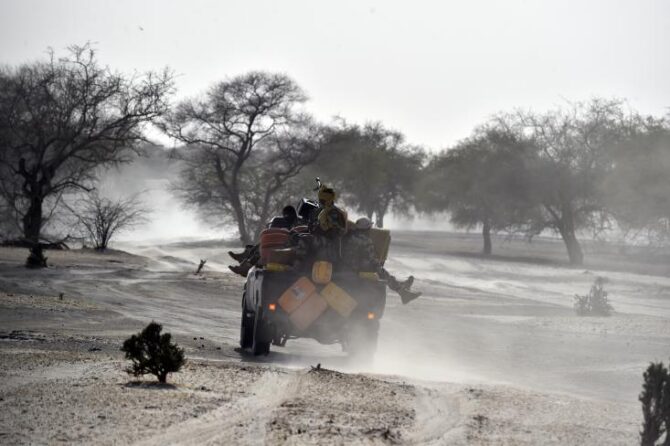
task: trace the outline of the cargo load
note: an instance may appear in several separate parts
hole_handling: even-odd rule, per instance
[[[307,300],[311,296],[316,292],[316,286],[305,276],[301,277],[287,289],[284,292],[279,298],[278,302],[280,306],[286,313],[291,314]]]
[[[328,307],[327,302],[317,293],[315,293],[310,296],[289,315],[290,320],[299,331],[303,331],[310,327],[315,322],[319,316],[325,312]]]
[[[389,230],[376,228],[371,228],[369,231],[369,236],[372,241],[373,242],[377,259],[382,266],[387,259],[389,251],[391,240],[391,234]]]
[[[323,290],[321,290],[320,294],[332,308],[342,316],[348,318],[357,305],[357,301],[351,297],[348,293],[331,281],[329,284],[325,286]]]

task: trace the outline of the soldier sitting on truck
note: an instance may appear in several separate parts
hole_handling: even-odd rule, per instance
[[[240,263],[239,265],[229,265],[229,269],[239,275],[246,277],[248,272],[260,259],[260,255],[259,244],[246,246],[244,251],[240,253],[236,253],[232,251],[227,252],[232,258]],[[269,228],[284,228],[289,230],[301,223],[294,206],[288,205],[283,208],[281,217],[278,216],[273,218],[268,225]]]
[[[318,186],[318,194],[319,206],[312,209],[305,208],[309,215],[305,215],[302,220],[293,206],[287,205],[282,212],[282,217],[274,217],[267,227],[291,229],[298,225],[307,224],[310,232],[314,237],[298,237],[295,241],[298,252],[305,256],[310,250],[319,250],[322,255],[332,259],[339,258],[340,252],[340,237],[346,232],[347,214],[334,204],[336,195],[333,189],[323,185],[317,178]],[[229,250],[228,255],[241,264],[238,265],[229,265],[229,269],[245,278],[248,272],[260,259],[260,253],[259,244],[254,245],[247,245],[244,251],[239,254]],[[333,240],[337,240],[337,249],[333,249]]]
[[[410,275],[408,279],[404,281],[399,281],[383,267],[378,259],[373,242],[369,235],[372,224],[368,218],[363,217],[357,220],[354,227],[348,233],[344,240],[342,260],[355,271],[372,272],[376,272],[380,278],[386,280],[389,288],[399,294],[404,305],[419,297],[423,293],[410,290],[414,280],[414,277]]]
[[[321,259],[336,263],[340,262],[342,247],[342,237],[346,234],[347,228],[347,212],[335,205],[336,194],[333,189],[319,182],[318,195],[319,207],[312,216],[309,226],[309,237],[307,237],[309,244],[309,249],[305,251],[298,242],[300,252],[311,252]]]
[[[333,189],[325,185],[320,184],[318,192],[318,198],[320,206],[320,210],[317,215],[310,228],[310,232],[317,235],[321,235],[332,240],[343,236],[347,230],[347,212],[335,205],[336,194]]]

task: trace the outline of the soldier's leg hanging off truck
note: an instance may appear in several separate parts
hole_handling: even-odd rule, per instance
[[[421,296],[421,292],[410,290],[414,280],[414,277],[410,275],[405,281],[400,281],[398,280],[384,268],[380,268],[380,277],[386,280],[389,288],[400,295],[402,303],[406,304]]]
[[[259,245],[247,245],[242,253],[236,253],[232,251],[228,252],[229,256],[240,263],[239,265],[229,265],[229,269],[235,273],[244,277],[246,277],[250,269],[259,261],[260,257]]]

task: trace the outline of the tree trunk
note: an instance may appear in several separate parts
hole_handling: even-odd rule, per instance
[[[259,220],[257,225],[253,229],[252,227],[254,240],[259,241],[261,232],[264,230],[267,224],[270,220],[271,204],[271,199],[278,189],[280,188],[281,184],[272,183],[268,185],[266,190],[265,190],[263,202]],[[246,243],[245,246],[249,244],[251,243]]]
[[[380,204],[375,211],[376,221],[376,226],[379,228],[383,228],[384,224],[384,218],[387,211],[389,207],[389,201],[384,201],[386,202],[381,202]]]
[[[384,224],[384,213],[377,211],[375,215],[375,223],[377,228],[383,228]]]
[[[30,253],[26,261],[26,267],[39,268],[47,266],[47,258],[43,256],[43,251],[40,245],[40,235],[42,223],[42,198],[38,196],[32,196],[30,206],[23,218],[23,226],[24,238],[31,243]]]
[[[491,235],[490,232],[491,232],[490,223],[488,219],[484,219],[482,229],[482,233],[484,241],[483,252],[484,255],[491,255],[492,251]]]
[[[580,245],[575,235],[574,228],[573,230],[562,233],[562,236],[566,246],[568,253],[570,264],[577,265],[583,265],[583,253]]]
[[[42,225],[42,199],[36,195],[30,198],[30,206],[23,218],[23,230],[25,239],[33,244],[39,243],[41,227]]]
[[[563,239],[567,249],[570,264],[575,265],[583,265],[583,253],[579,242],[576,238],[573,213],[571,207],[568,205],[562,207],[561,221],[560,228],[560,233]]]
[[[237,210],[236,208],[236,218],[238,226],[238,231],[240,235],[240,240],[243,246],[253,244],[251,238],[248,233],[246,226],[245,218],[244,214],[241,209]]]
[[[239,196],[239,192],[236,187],[231,189],[231,204],[233,208],[235,215],[236,222],[237,222],[240,240],[244,246],[252,244],[252,242],[247,229],[245,217],[241,202]]]

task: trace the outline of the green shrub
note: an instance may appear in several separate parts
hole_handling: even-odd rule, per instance
[[[642,431],[640,432],[641,440],[641,446],[653,446],[657,445],[670,446],[670,436],[667,432],[670,427],[670,376],[663,363],[651,363],[643,375],[643,389],[639,397],[640,402],[642,403],[643,421]],[[666,433],[665,441],[661,443],[655,443],[665,433]]]
[[[132,360],[132,365],[125,371],[136,376],[140,376],[146,374],[152,374],[156,376],[160,383],[165,383],[167,378],[167,373],[176,372],[185,364],[184,351],[175,344],[171,343],[171,333],[161,334],[162,329],[162,325],[152,321],[142,332],[125,340],[121,349],[125,354],[126,359]]]
[[[613,310],[613,308],[607,299],[608,293],[604,290],[604,286],[606,279],[602,277],[597,277],[588,294],[583,296],[575,295],[574,307],[577,314],[581,316],[609,316]]]

